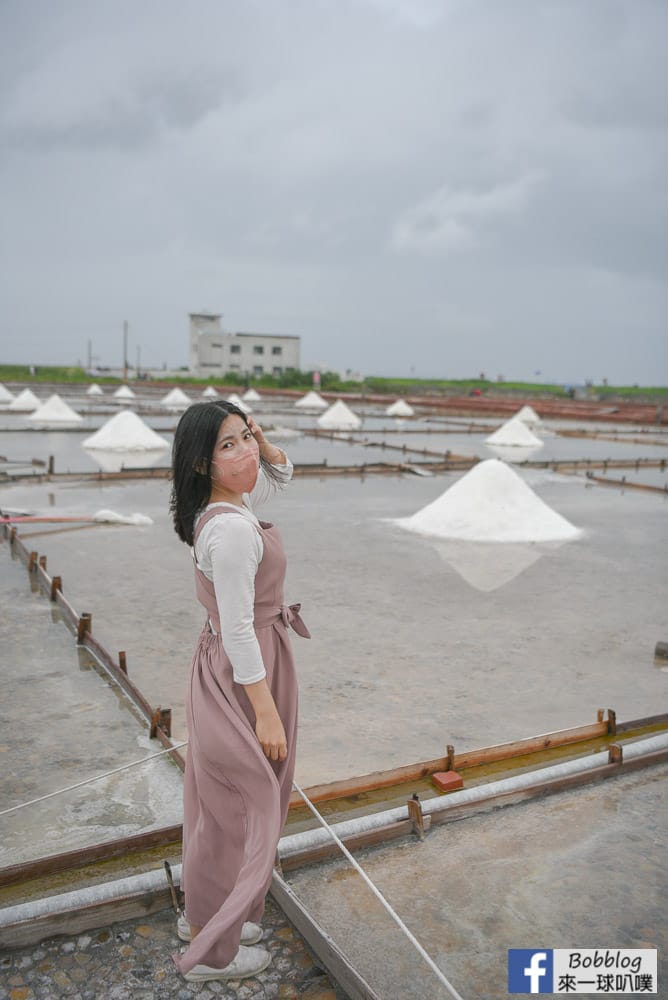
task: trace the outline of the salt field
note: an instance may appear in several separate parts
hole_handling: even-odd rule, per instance
[[[296,780],[304,787],[441,756],[450,743],[457,752],[594,722],[598,708],[612,708],[623,721],[667,710],[668,672],[653,656],[656,642],[668,640],[666,608],[668,494],[595,485],[583,475],[522,466],[511,460],[480,463],[473,470],[422,476],[299,475],[258,514],[279,524],[288,555],[287,601],[299,601],[313,639],[292,638],[300,681],[300,726]],[[413,840],[363,853],[368,871],[459,989],[476,977],[476,998],[503,994],[506,948],[576,944],[661,947],[665,796],[665,765],[588,788],[436,828],[421,845]],[[204,616],[194,597],[191,557],[170,523],[168,480],[38,479],[34,477],[0,484],[0,509],[52,517],[91,516],[102,509],[151,519],[145,524],[21,524],[20,536],[63,580],[63,592],[76,611],[92,613],[92,632],[112,654],[125,650],[129,675],[151,704],[172,708],[172,737],[185,740],[184,698],[190,660]],[[2,639],[9,668],[3,718],[1,800],[9,806],[157,751],[143,724],[80,649],[45,596],[33,592],[25,568],[2,542],[0,556],[3,608]],[[181,820],[181,778],[175,767],[163,759],[137,771],[0,818],[0,864],[5,865]],[[420,463],[420,450],[498,459],[485,439],[504,422],[465,420],[411,419],[399,424],[376,408],[360,408],[362,433],[331,439],[301,433],[316,426],[317,414],[252,401],[259,422],[271,428],[295,464]],[[313,914],[390,998],[444,996],[348,867],[337,862],[292,873],[290,880]],[[30,430],[27,415],[0,413],[0,454],[9,460],[54,459],[56,471],[91,472],[101,464],[82,444],[120,410],[117,404],[86,414],[85,397],[66,400],[85,416],[81,431]],[[560,437],[550,423],[540,430],[539,461],[668,459],[668,434],[650,429],[647,442]],[[545,510],[574,527],[570,538],[532,535],[533,540],[489,540],[489,506],[503,490],[494,475],[481,482],[486,466],[511,479],[509,498],[528,497],[543,528]],[[467,538],[406,530],[402,523],[435,505],[441,526],[455,498],[473,527]],[[668,478],[665,467],[608,469],[605,476],[662,487]],[[140,419],[169,445],[178,416],[156,407]],[[588,905],[602,884],[617,913]],[[167,447],[150,460],[163,468],[170,461]],[[594,431],[636,436],[612,424]],[[151,452],[138,452],[137,464],[148,465]]]

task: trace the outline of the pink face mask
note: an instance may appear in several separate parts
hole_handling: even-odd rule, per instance
[[[215,463],[222,483],[229,489],[239,494],[250,493],[256,484],[259,470],[259,449],[255,448],[229,459],[222,459]]]

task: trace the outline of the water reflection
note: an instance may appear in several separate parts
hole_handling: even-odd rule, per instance
[[[540,545],[528,543],[484,543],[453,540],[430,540],[442,559],[457,572],[465,582],[475,589],[484,592],[493,591],[509,583],[536,562],[549,551],[560,547],[561,543],[546,544]]]
[[[124,469],[152,468],[160,464],[168,465],[169,461],[165,449],[155,449],[139,451],[123,451],[99,449],[83,449],[88,456],[105,472],[119,472]]]

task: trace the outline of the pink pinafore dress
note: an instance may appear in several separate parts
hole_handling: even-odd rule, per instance
[[[297,716],[297,682],[287,626],[308,638],[309,634],[299,615],[300,605],[285,606],[283,591],[286,561],[282,540],[274,524],[259,522],[264,551],[255,578],[254,626],[266,672],[266,679],[286,732],[288,755],[284,761],[268,761],[254,732],[255,715],[243,685],[234,682],[232,666],[224,650],[213,583],[195,566],[196,593],[208,616],[193,659],[186,708],[189,743],[184,781],[184,806],[182,880],[188,922],[203,929],[183,954],[174,956],[177,967],[184,974],[198,963],[221,969],[232,961],[237,953],[244,921],[260,921],[271,879],[277,845],[287,816],[295,764]],[[215,516],[240,516],[227,507],[213,507],[204,512],[195,528],[195,541],[205,524]]]

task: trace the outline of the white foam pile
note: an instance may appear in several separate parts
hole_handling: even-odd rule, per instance
[[[160,404],[170,407],[187,407],[191,402],[190,398],[184,391],[177,387],[168,392],[162,399]]]
[[[398,399],[386,409],[385,414],[391,416],[404,417],[413,416],[415,411],[404,399]]]
[[[119,399],[135,399],[136,395],[131,388],[126,385],[122,385],[113,393],[113,397]]]
[[[0,384],[0,404],[4,404],[9,403],[14,399],[14,396],[4,385]]]
[[[169,444],[157,434],[137,415],[131,411],[122,411],[111,418],[94,434],[83,442],[83,447],[90,449],[97,449],[109,451],[150,451],[169,448]]]
[[[83,420],[82,416],[68,405],[58,394],[53,394],[32,413],[29,415],[28,419],[35,422],[58,425],[60,424],[79,423]]]
[[[226,398],[227,402],[231,403],[239,408],[248,414],[252,413],[252,410],[248,404],[236,393],[233,393]]]
[[[519,418],[515,416],[502,425],[497,431],[485,439],[485,443],[495,445],[526,447],[530,446],[537,448],[542,446],[543,442],[535,435],[528,428]]]
[[[341,400],[337,400],[331,407],[317,419],[317,424],[324,429],[343,430],[358,429],[361,425],[361,419]]]
[[[524,405],[515,415],[515,418],[522,422],[531,429],[540,429],[543,425],[540,417],[532,407],[528,405]]]
[[[20,412],[30,412],[36,410],[40,405],[40,401],[30,389],[25,389],[17,395],[8,406],[9,410]]]
[[[93,382],[86,391],[86,394],[90,396],[101,396],[104,394],[103,391],[99,385]]]
[[[148,516],[140,513],[136,513],[129,515],[122,515],[108,509],[104,509],[97,512],[93,515],[93,520],[97,522],[106,523],[141,525],[151,525],[155,522]]]
[[[215,399],[219,398],[219,394],[216,389],[212,386],[207,386],[207,388],[203,391],[202,396],[208,399]]]
[[[241,397],[244,402],[256,402],[261,401],[261,395],[257,391],[250,387]]]
[[[567,540],[578,537],[582,532],[542,501],[515,471],[498,459],[490,459],[479,463],[434,501],[410,517],[395,520],[401,527],[419,534],[472,541],[503,542],[533,542]]]
[[[317,393],[314,391],[309,391],[306,395],[295,401],[294,405],[296,408],[309,409],[316,410],[314,409],[322,410],[327,409],[328,405],[326,401]]]

